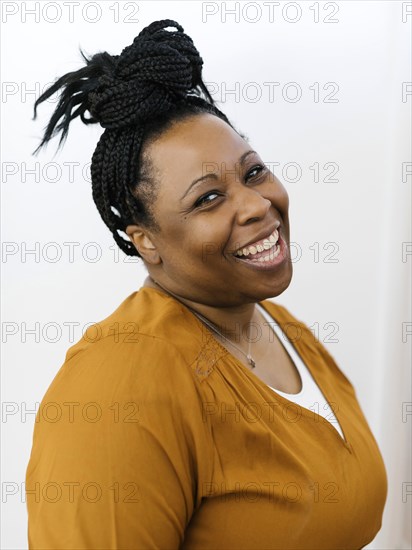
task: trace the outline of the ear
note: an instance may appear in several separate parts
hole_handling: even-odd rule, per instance
[[[147,231],[146,231],[137,225],[128,225],[125,231],[139,253],[145,261],[151,264],[158,264],[162,261],[156,247],[152,241]]]

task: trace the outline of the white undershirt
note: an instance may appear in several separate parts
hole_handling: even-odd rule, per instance
[[[343,433],[339,423],[331,407],[313,378],[310,372],[283,331],[276,322],[260,304],[256,304],[264,317],[265,317],[289,355],[292,361],[295,365],[300,375],[302,382],[302,390],[296,394],[287,393],[274,388],[268,385],[272,390],[289,400],[324,417],[339,432],[340,436],[344,439]]]

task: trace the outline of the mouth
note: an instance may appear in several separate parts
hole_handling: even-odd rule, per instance
[[[262,270],[268,270],[277,269],[285,262],[288,255],[288,247],[282,235],[275,229],[271,235],[263,240],[243,248],[239,249],[232,254],[237,262],[239,262],[250,268],[261,271]]]
[[[233,253],[234,256],[246,259],[269,261],[270,256],[274,254],[279,253],[279,233],[277,229],[275,229],[269,236],[246,247],[241,248],[237,250]]]

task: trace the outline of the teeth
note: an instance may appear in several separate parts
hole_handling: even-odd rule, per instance
[[[266,262],[270,261],[274,259],[279,255],[280,251],[280,247],[278,244],[275,249],[275,250],[272,249],[269,254],[258,259],[259,262]]]
[[[235,256],[246,256],[251,254],[253,255],[258,252],[262,252],[266,250],[274,249],[277,242],[279,238],[279,232],[275,229],[273,233],[267,238],[263,240],[262,244],[249,246],[239,250],[235,252]],[[259,261],[266,261],[262,258],[260,258]]]
[[[278,256],[280,252],[280,247],[279,245],[275,247],[277,248],[271,250],[269,254],[258,259],[258,261],[264,263],[272,260]]]

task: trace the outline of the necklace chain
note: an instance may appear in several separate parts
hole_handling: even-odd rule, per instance
[[[231,340],[226,337],[207,319],[201,314],[186,304],[183,304],[189,309],[207,325],[215,332],[224,338],[247,358],[249,364],[250,364],[253,370],[257,366],[250,352],[251,346],[251,342],[249,339],[249,348],[247,354],[240,348],[234,344]],[[174,296],[178,301],[182,303],[178,296],[169,290],[166,289],[151,277],[150,277],[156,284],[168,293]]]

